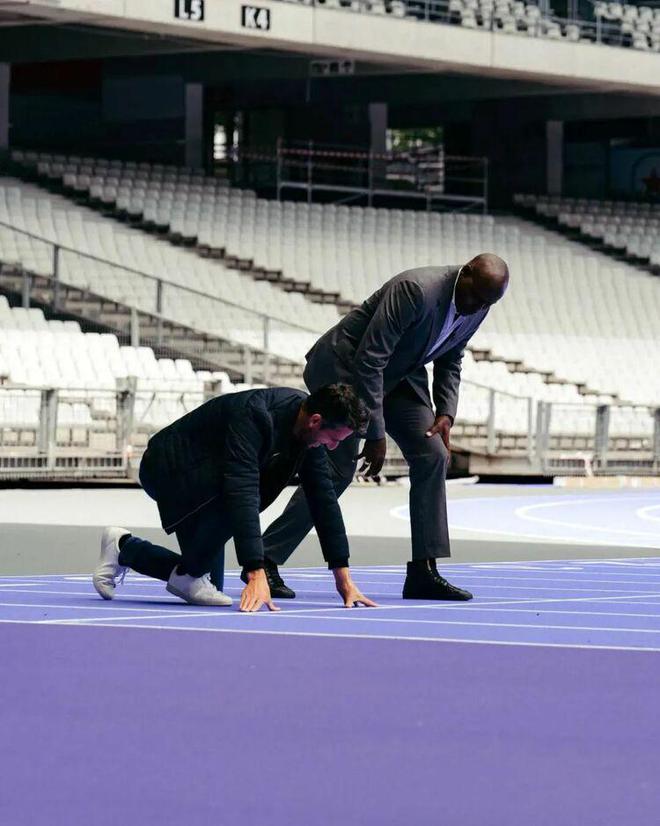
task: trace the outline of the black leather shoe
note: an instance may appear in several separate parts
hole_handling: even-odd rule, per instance
[[[457,601],[467,601],[472,599],[473,595],[468,591],[451,584],[438,573],[435,564],[435,560],[420,560],[407,563],[407,574],[402,595],[404,599],[444,600]]]
[[[264,569],[272,598],[277,599],[294,599],[296,596],[295,592],[285,584],[279,573],[277,564],[266,558],[264,561]],[[247,573],[243,568],[240,579],[245,583],[248,583]]]

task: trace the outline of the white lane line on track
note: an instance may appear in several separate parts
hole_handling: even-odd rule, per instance
[[[474,613],[486,608],[498,608],[503,605],[563,603],[586,602],[605,602],[623,600],[630,600],[630,604],[636,604],[634,595],[627,595],[623,597],[598,597],[531,599],[522,599],[509,601],[464,603],[461,607],[466,613]],[[446,603],[440,604],[436,602],[428,603],[421,601],[407,601],[403,604],[389,605],[382,605],[372,608],[347,609],[334,603],[326,608],[333,615],[351,611],[341,618],[350,619],[358,612],[363,615],[386,611],[399,611],[412,609],[453,610],[459,610],[459,605]],[[266,617],[273,616],[284,617],[294,615],[317,614],[325,609],[316,607],[312,608],[291,609],[283,608],[281,612],[270,612],[263,610],[259,612],[249,614],[240,612],[236,609],[226,610],[222,608],[214,609],[210,614],[225,617]],[[195,612],[184,610],[176,614],[186,617],[199,616],[207,612]],[[638,598],[643,599],[654,594],[640,594]],[[172,613],[163,614],[164,619],[175,614]],[[79,622],[86,622],[86,618],[80,618]],[[145,614],[144,619],[152,618]],[[332,619],[326,615],[325,619]]]
[[[39,625],[58,625],[62,624],[71,625],[82,625],[95,624],[98,622],[105,624],[117,622],[129,621],[134,622],[143,619],[168,619],[172,617],[193,617],[222,616],[218,612],[223,610],[221,607],[214,610],[189,612],[190,611],[175,611],[166,613],[146,614],[139,614],[132,616],[107,616],[80,618],[69,618],[42,620],[33,620],[30,624]]]
[[[643,542],[634,542],[626,543],[619,539],[598,538],[597,542],[592,538],[579,537],[572,535],[559,535],[543,533],[531,533],[518,530],[510,530],[483,528],[459,525],[455,523],[450,523],[450,530],[461,530],[474,533],[493,536],[514,537],[522,539],[538,540],[552,544],[568,544],[594,546],[594,545],[620,548],[625,547],[639,548],[644,547],[657,548],[657,540],[647,545]],[[551,524],[560,524],[555,522]]]
[[[443,559],[441,564],[457,570],[461,568],[490,568],[497,569],[503,566],[523,567],[527,565],[537,565],[548,564],[553,566],[610,565],[647,568],[652,567],[660,567],[660,547],[658,557],[649,555],[641,556],[620,556],[603,558],[585,557],[566,559],[547,558],[531,560],[506,560],[475,562],[457,562],[449,558]],[[70,579],[78,579],[91,582],[91,572],[77,574],[59,574],[0,576],[0,582],[12,583],[31,582],[54,584]],[[350,570],[357,571],[388,573],[405,573],[405,565],[353,565]],[[324,572],[327,576],[327,570],[322,568],[286,566],[281,569],[288,574],[303,573],[313,571]],[[126,581],[136,581],[151,584],[159,584],[148,577],[130,572]],[[229,569],[226,573],[226,577],[238,579],[240,572],[236,569]]]
[[[603,633],[660,634],[660,629],[608,627],[580,625],[561,625],[534,623],[510,623],[469,620],[429,620],[377,617],[372,615],[348,616],[337,614],[331,617],[307,615],[303,617],[292,617],[297,620],[329,622],[338,621],[382,623],[413,625],[455,626],[466,627],[520,629],[543,631],[547,630],[572,631],[582,631],[592,633]],[[33,620],[31,624],[40,625],[58,625],[62,624],[81,625],[132,622],[143,620],[170,619],[171,613],[146,617],[138,616],[116,617],[97,617],[70,619]],[[213,616],[223,619],[233,614],[229,613],[220,615],[216,610],[207,612],[198,612],[190,617]],[[283,621],[289,614],[276,614],[278,622]]]
[[[180,627],[157,625],[135,625],[128,622],[121,625],[100,622],[92,623],[81,622],[75,625],[69,623],[53,622],[47,627],[87,627],[92,628],[107,627],[117,629],[156,630],[172,632],[219,633],[253,634],[265,636],[288,636],[322,638],[357,639],[375,642],[383,640],[407,642],[421,642],[478,645],[493,645],[514,647],[589,650],[608,650],[647,653],[660,652],[660,648],[651,646],[639,646],[575,644],[469,639],[414,636],[376,635],[353,633],[306,632],[277,630],[195,627],[184,626]],[[11,620],[0,620],[0,623],[32,625],[37,624]]]
[[[649,585],[654,584],[645,579],[641,580],[601,579],[593,579],[584,577],[568,578],[540,577],[533,576],[503,577],[492,576],[476,573],[462,572],[456,575],[461,579],[465,578],[481,580],[512,582],[554,582],[558,583],[569,582],[581,583],[633,585],[637,584],[642,585]],[[656,577],[660,579],[660,574]]]
[[[562,610],[546,608],[513,608],[497,606],[493,606],[487,609],[483,609],[487,614],[510,613],[522,613],[529,614],[533,613],[542,615],[551,614],[578,616],[637,617],[656,619],[660,620],[660,613],[646,613],[610,611],[590,611]],[[630,602],[631,605],[635,604],[639,605],[652,604],[660,608],[660,603],[648,603],[640,602],[636,603]],[[457,607],[456,610],[463,610]]]
[[[640,576],[640,574],[623,574],[615,579],[591,578],[577,576],[573,578],[565,577],[558,578],[554,577],[530,576],[491,576],[486,573],[467,571],[452,571],[451,576],[452,580],[460,579],[483,580],[512,583],[519,582],[554,582],[559,583],[570,582],[581,583],[635,585],[648,585],[657,584],[649,580],[657,579],[660,586],[660,574],[650,574],[642,580],[623,579],[623,575],[632,576]],[[392,580],[367,578],[361,575],[356,575],[356,579],[360,584],[381,585],[394,585],[398,583]],[[297,580],[293,577],[287,577],[287,581],[295,585]],[[310,593],[322,589],[307,589],[303,587],[299,590],[305,590]],[[612,573],[603,572],[603,576],[612,576]],[[554,573],[551,571],[546,571],[542,573]]]
[[[458,626],[496,628],[509,628],[539,630],[585,631],[599,633],[629,633],[660,634],[660,629],[638,628],[626,628],[576,625],[559,625],[535,623],[515,623],[491,622],[472,620],[422,619],[390,618],[362,615],[358,616],[349,616],[339,615],[331,617],[307,615],[303,617],[295,617],[307,621],[312,620],[329,622],[334,621],[388,623],[412,625],[416,624],[442,626]]]
[[[649,516],[649,513],[653,511],[660,511],[660,504],[649,506],[643,508],[637,509],[635,514],[638,518],[654,522],[660,522],[660,516]]]
[[[657,542],[660,538],[659,534],[647,532],[570,522],[565,520],[539,517],[530,515],[531,511],[552,509],[565,505],[581,505],[608,502],[612,500],[594,499],[589,500],[579,499],[568,500],[564,499],[557,501],[531,504],[519,507],[514,510],[514,515],[523,520],[537,523],[570,528],[582,531],[594,531],[601,533],[643,537]]]
[[[529,585],[519,586],[513,584],[506,585],[495,580],[496,584],[483,584],[479,586],[482,589],[497,589],[508,590],[531,591],[555,591],[572,592],[603,593],[621,593],[622,588],[615,588],[609,589],[588,587],[582,588],[571,587],[567,588],[561,585],[553,586],[540,586],[538,587]],[[359,585],[370,584],[365,580],[359,580]],[[639,584],[651,585],[651,583],[642,583]],[[388,596],[395,596],[395,594],[391,594]],[[384,583],[374,583],[378,585]],[[660,596],[660,590],[657,595]]]
[[[33,590],[18,588],[18,587],[6,593],[28,593],[36,595],[47,594],[63,596],[94,597],[101,599],[91,587],[87,590],[71,591],[45,589]],[[135,594],[128,592],[124,592],[123,596],[126,598],[152,602],[164,602],[170,604],[182,604],[181,600],[175,597],[160,596],[156,599],[153,594]]]
[[[468,613],[486,608],[510,605],[542,605],[562,603],[591,602],[629,602],[629,604],[660,604],[653,602],[646,603],[636,601],[660,596],[654,593],[642,593],[637,595],[627,594],[622,596],[558,598],[522,598],[511,600],[504,599],[482,602],[478,600],[462,604],[461,609]],[[375,612],[414,609],[428,609],[436,611],[457,610],[459,606],[454,603],[445,603],[417,601],[403,601],[394,605],[382,605],[372,608],[347,609],[336,603],[327,603],[327,610],[342,612],[346,611]],[[285,607],[277,615],[316,613],[324,609],[317,607],[311,608],[289,609]],[[245,614],[235,610],[225,612],[224,608],[216,608],[213,613],[219,612],[226,616],[269,616],[269,612],[263,611],[251,614]],[[185,608],[179,613],[184,616],[193,616],[195,609]],[[80,606],[63,604],[62,607],[74,610]],[[179,600],[171,600],[176,605],[181,605]],[[125,610],[143,611],[134,607]],[[107,611],[114,610],[115,602],[112,607]],[[173,616],[173,611],[165,616]],[[150,618],[145,614],[145,619]]]
[[[129,608],[121,609],[136,616],[130,617],[119,615],[115,617],[64,617],[60,619],[44,620],[27,620],[31,622],[46,624],[58,622],[72,623],[101,622],[120,622],[124,620],[157,619],[168,619],[172,617],[195,617],[214,616],[222,619],[238,616],[256,616],[252,614],[242,614],[234,608],[225,610],[221,608],[210,611],[172,611],[165,613],[153,609],[137,614]],[[333,619],[381,622],[429,623],[439,625],[447,622],[451,625],[461,624],[470,625],[478,625],[483,624],[472,621],[460,623],[438,620],[410,619],[394,617],[390,618],[382,618],[375,616],[371,609],[360,611],[360,617],[353,613],[349,616],[345,614],[342,609],[331,607],[331,615],[311,616],[322,612],[322,608],[277,612],[277,618],[304,615],[301,619]],[[660,614],[652,614],[621,611],[561,611],[550,608],[502,608],[498,606],[492,606],[484,613],[493,614],[504,613],[545,615],[550,614],[577,617],[629,617],[660,620]],[[504,623],[494,622],[488,625],[517,628],[568,628],[572,626],[535,625],[516,625],[508,626]],[[61,608],[57,605],[32,606],[28,603],[23,607],[30,608]],[[261,611],[258,616],[265,617],[269,616],[269,612]],[[480,613],[479,609],[473,608],[468,613]],[[601,631],[617,630],[609,628],[600,628]],[[451,610],[450,606],[445,606],[445,611]],[[629,603],[639,605],[648,603]],[[465,610],[457,607],[457,611]],[[87,608],[91,611],[97,609]],[[575,626],[581,628],[586,626]]]
[[[25,603],[7,602],[0,602],[0,607],[23,608],[36,608],[57,609],[71,611],[98,611],[101,603],[97,601],[95,605],[86,606],[63,603],[37,603],[29,602]],[[163,614],[163,608],[147,608],[123,607],[114,603],[106,609],[109,613],[122,612],[134,613],[138,610],[148,616],[152,613]],[[171,612],[167,615],[174,615],[178,613],[189,616],[194,615],[194,607],[192,611],[190,606],[185,606],[181,601],[180,604],[187,609],[180,612]]]

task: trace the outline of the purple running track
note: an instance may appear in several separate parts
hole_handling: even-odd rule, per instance
[[[147,826],[231,824],[282,826],[397,826],[424,824],[496,826],[624,826],[657,823],[660,809],[660,717],[657,712],[660,657],[652,652],[433,643],[392,640],[207,633],[8,623],[0,627],[2,641],[0,823],[9,826]]]

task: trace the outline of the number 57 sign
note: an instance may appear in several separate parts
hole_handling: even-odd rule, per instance
[[[205,8],[205,0],[175,0],[175,18],[196,22],[200,22],[204,20]]]

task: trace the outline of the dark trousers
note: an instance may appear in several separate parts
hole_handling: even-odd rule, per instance
[[[409,466],[411,487],[409,500],[413,559],[426,559],[450,556],[445,484],[449,455],[440,436],[426,437],[425,433],[435,421],[433,410],[423,402],[405,381],[385,396],[383,408],[386,430],[400,448]],[[298,488],[280,517],[271,524],[264,535],[264,554],[278,564],[284,563],[314,525],[302,489]],[[338,496],[348,487],[356,471],[357,438],[350,438],[341,443],[337,449],[328,454]]]
[[[221,591],[224,583],[224,564],[225,544],[231,536],[226,520],[221,510],[219,500],[216,499],[182,521],[176,530],[176,536],[181,552],[180,556],[168,549],[135,536],[131,537],[122,543],[119,562],[137,572],[156,579],[167,581],[176,565],[180,565],[180,572],[199,577],[210,572],[213,584]]]

